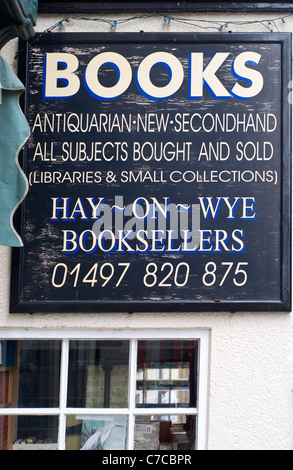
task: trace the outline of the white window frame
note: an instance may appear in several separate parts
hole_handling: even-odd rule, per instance
[[[166,408],[136,408],[135,403],[137,355],[137,343],[141,340],[193,340],[199,342],[198,385],[198,408],[171,408],[167,410],[174,415],[193,415],[197,416],[196,446],[197,450],[207,450],[208,385],[209,381],[209,346],[210,334],[209,330],[196,329],[186,330],[139,330],[135,330],[59,330],[0,330],[0,339],[5,340],[60,340],[62,345],[61,354],[60,387],[59,408],[0,408],[0,415],[21,416],[59,416],[58,445],[58,450],[65,450],[66,434],[66,416],[83,414],[90,415],[124,415],[128,416],[127,450],[132,450],[134,445],[134,424],[136,416],[166,414]],[[67,392],[69,357],[69,344],[71,340],[107,340],[111,341],[120,340],[130,341],[129,368],[130,373],[129,380],[129,408],[67,408]]]

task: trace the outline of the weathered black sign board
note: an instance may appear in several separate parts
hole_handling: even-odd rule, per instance
[[[290,162],[291,40],[289,34],[214,35],[210,34],[42,34],[21,53],[20,66],[27,88],[25,110],[32,132],[24,154],[23,166],[31,187],[19,214],[20,231],[25,247],[13,251],[11,302],[11,313],[31,312],[208,311],[290,311],[291,286],[290,281]]]

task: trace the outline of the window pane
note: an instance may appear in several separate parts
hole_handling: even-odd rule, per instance
[[[195,341],[178,341],[140,341],[138,344],[138,358],[136,396],[136,403],[137,407],[197,407],[197,373],[198,343]]]
[[[58,446],[57,442],[58,436],[58,416],[0,416],[0,450],[58,450]]]
[[[17,395],[19,375],[19,370],[17,356],[17,341],[0,341],[0,408],[13,407],[17,407]]]
[[[129,341],[74,341],[70,343],[69,366],[68,393],[68,407],[101,408],[124,408],[128,406],[128,388],[129,366]]]
[[[157,416],[148,417],[142,416],[137,416],[135,421],[134,448],[136,450],[193,450],[197,447],[195,446],[196,432],[196,416],[186,415],[184,416],[169,416],[171,417]]]
[[[76,416],[67,416],[66,439],[66,450],[126,450],[127,434],[127,424],[128,420],[127,416],[98,416],[76,415]]]
[[[61,343],[53,341],[20,341],[20,366],[19,389],[19,407],[59,407],[60,368],[61,352]]]
[[[1,341],[0,385],[0,406],[5,407],[33,408],[58,407],[59,402],[60,369],[61,347],[60,341],[33,341],[25,340],[23,341]]]

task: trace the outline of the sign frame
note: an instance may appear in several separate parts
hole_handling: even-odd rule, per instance
[[[281,129],[282,145],[281,205],[280,209],[281,217],[280,237],[281,243],[280,299],[271,301],[253,300],[206,301],[182,300],[157,302],[153,300],[133,301],[107,301],[101,302],[93,301],[51,301],[41,302],[32,300],[28,302],[23,301],[21,284],[23,260],[22,249],[13,249],[12,254],[10,314],[37,313],[93,313],[176,312],[279,312],[291,312],[291,154],[291,106],[288,99],[289,93],[288,86],[291,82],[291,60],[292,54],[291,35],[286,33],[279,33],[229,34],[202,33],[198,34],[184,33],[116,33],[112,35],[108,33],[52,33],[38,35],[35,41],[40,44],[67,44],[70,35],[72,44],[86,44],[97,39],[98,34],[100,44],[112,44],[123,41],[134,44],[141,43],[184,43],[197,42],[201,43],[244,44],[263,43],[267,44],[278,43],[281,47],[282,69],[282,81],[280,85],[282,90],[282,100],[281,107],[282,125]],[[30,54],[30,45],[20,41],[19,51],[19,74],[28,89],[29,85],[28,66]],[[16,216],[16,226],[22,235],[25,228],[22,205]],[[27,107],[27,100],[25,95],[23,103],[24,112]],[[26,156],[26,149],[23,154],[24,163]]]
[[[201,1],[197,2],[189,1],[161,1],[157,2],[153,1],[143,2],[129,2],[116,1],[112,2],[86,1],[72,1],[68,0],[57,2],[58,1],[39,0],[39,13],[106,13],[113,12],[117,13],[134,12],[138,13],[155,12],[203,12],[262,12],[289,12],[293,10],[293,2],[286,3],[282,2],[247,2],[243,1],[233,2],[229,1],[221,2],[209,2]]]

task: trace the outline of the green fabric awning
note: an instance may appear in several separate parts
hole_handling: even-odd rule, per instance
[[[18,159],[19,153],[28,138],[30,134],[30,129],[26,119],[19,105],[19,99],[24,90],[24,86],[6,63],[2,57],[0,57],[0,245],[18,247],[23,246],[22,240],[13,225],[13,216],[17,208],[21,203],[25,197],[28,191],[28,182],[26,177],[20,166]]]

